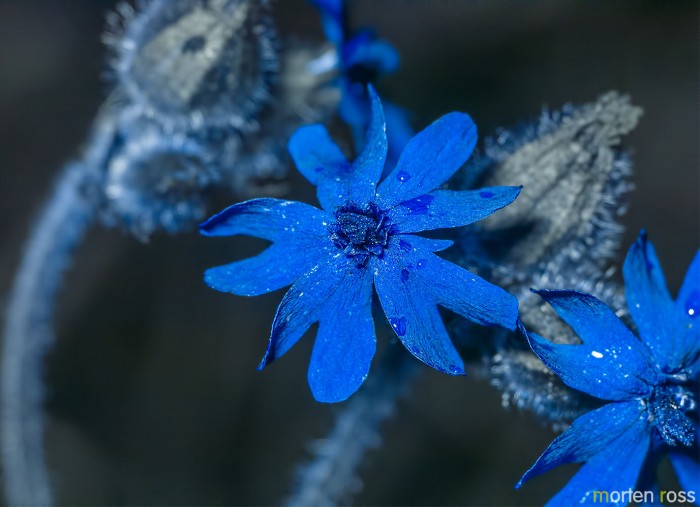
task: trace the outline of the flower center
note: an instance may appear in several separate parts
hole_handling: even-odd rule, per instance
[[[364,267],[372,256],[380,256],[388,244],[392,228],[388,217],[372,202],[368,207],[364,208],[351,204],[341,207],[335,214],[336,221],[330,227],[332,241],[346,256],[355,260],[358,267]]]
[[[672,446],[684,445],[690,447],[694,444],[697,421],[694,422],[696,405],[696,393],[684,385],[665,384],[656,387],[649,401],[651,414],[655,425],[665,443]]]

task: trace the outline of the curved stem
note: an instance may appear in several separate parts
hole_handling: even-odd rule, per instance
[[[52,323],[55,295],[60,284],[63,272],[69,264],[74,250],[94,214],[94,205],[83,193],[90,173],[84,164],[70,164],[64,170],[47,204],[41,213],[25,248],[10,297],[5,322],[2,364],[0,375],[2,400],[0,406],[1,419],[0,440],[6,499],[9,505],[47,506],[52,503],[51,490],[44,460],[42,409],[43,390],[42,383],[42,359],[53,338]]]
[[[363,388],[352,396],[337,415],[334,427],[325,439],[317,441],[313,447],[314,458],[299,468],[295,492],[284,504],[289,507],[307,507],[337,505],[347,500],[349,495],[357,492],[361,483],[357,475],[357,471],[367,451],[378,446],[381,440],[379,428],[382,423],[393,414],[396,400],[404,391],[418,369],[418,361],[411,357],[398,344],[386,353],[385,358]]]

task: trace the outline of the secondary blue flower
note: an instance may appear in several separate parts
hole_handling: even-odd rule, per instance
[[[300,172],[316,187],[322,210],[299,202],[270,199],[255,199],[231,206],[201,225],[201,233],[210,236],[252,235],[271,241],[273,245],[256,257],[207,270],[204,281],[214,289],[240,295],[259,295],[293,284],[284,297],[275,316],[267,350],[259,369],[285,354],[316,321],[320,323],[308,371],[308,380],[315,399],[329,403],[344,400],[357,390],[367,376],[375,350],[375,335],[371,308],[373,285],[393,330],[409,351],[424,363],[450,375],[464,375],[464,364],[451,342],[438,311],[438,304],[477,323],[514,329],[517,319],[517,301],[510,294],[434,254],[450,246],[452,242],[415,236],[416,232],[466,225],[481,219],[512,202],[518,195],[520,187],[495,187],[473,191],[433,190],[447,180],[469,158],[476,141],[476,128],[468,114],[452,113],[442,117],[410,140],[395,169],[380,183],[387,155],[387,143],[383,110],[377,95],[371,90],[373,116],[364,149],[353,163],[349,162],[321,124],[300,127],[290,139],[289,150]]]
[[[532,467],[523,476],[517,487],[529,479],[564,463],[585,462],[582,468],[547,505],[566,506],[582,503],[601,503],[601,498],[594,498],[593,491],[621,492],[633,489],[652,491],[655,466],[664,454],[668,454],[684,490],[700,493],[700,465],[698,457],[698,375],[700,368],[700,252],[694,257],[676,301],[669,296],[663,273],[652,245],[643,231],[628,253],[623,270],[628,308],[639,334],[639,340],[606,305],[592,296],[574,291],[537,291],[574,330],[584,343],[577,345],[554,344],[533,333],[527,336],[533,351],[569,386],[609,403],[576,419],[570,428],[553,441]],[[628,503],[629,499],[619,497],[621,505]]]
[[[326,36],[337,48],[337,66],[340,73],[339,85],[341,92],[341,101],[339,107],[339,113],[342,119],[353,128],[358,138],[366,130],[371,118],[371,101],[367,90],[369,84],[374,84],[380,76],[393,72],[398,68],[400,59],[397,50],[389,43],[381,39],[370,29],[360,30],[351,35],[347,29],[346,8],[344,0],[310,0],[319,10]],[[386,117],[389,155],[388,169],[392,168],[401,152],[414,133],[408,121],[405,110],[386,101],[384,105]]]

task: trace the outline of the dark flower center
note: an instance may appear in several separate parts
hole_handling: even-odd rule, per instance
[[[696,393],[691,389],[683,385],[665,384],[655,388],[649,402],[650,412],[659,433],[664,442],[672,446],[682,445],[687,446],[692,446],[694,442],[697,423],[696,416]]]
[[[367,208],[361,208],[353,204],[349,204],[338,209],[335,214],[335,221],[330,228],[332,241],[346,256],[355,260],[358,267],[364,267],[372,256],[381,256],[388,243],[392,228],[388,217],[372,202]]]

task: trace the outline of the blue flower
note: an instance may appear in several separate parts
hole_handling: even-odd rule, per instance
[[[398,68],[400,60],[397,50],[389,43],[381,39],[370,29],[364,29],[350,35],[347,26],[344,0],[310,0],[318,9],[321,14],[324,31],[329,41],[337,46],[337,66],[340,73],[339,85],[341,92],[341,101],[339,107],[340,118],[353,128],[357,136],[361,136],[367,128],[371,117],[371,103],[368,91],[368,84],[374,84],[380,76],[393,72]],[[390,170],[406,144],[414,134],[404,109],[386,102],[384,104],[386,118],[389,149],[389,161],[387,165]]]
[[[349,162],[321,124],[300,127],[290,139],[289,150],[300,172],[316,187],[322,210],[303,203],[266,198],[255,199],[231,206],[199,226],[203,235],[210,236],[252,235],[272,242],[272,246],[255,257],[205,271],[205,282],[216,290],[249,296],[260,295],[293,284],[278,307],[266,353],[259,369],[285,354],[316,321],[319,325],[307,375],[313,394],[318,401],[334,402],[346,399],[357,390],[367,376],[375,350],[375,334],[371,308],[373,285],[392,328],[406,348],[424,363],[450,375],[464,375],[464,364],[451,342],[438,311],[438,304],[477,323],[514,329],[517,321],[517,300],[508,293],[434,254],[449,247],[453,242],[416,236],[416,232],[461,226],[480,220],[512,202],[519,195],[520,187],[496,187],[473,191],[433,190],[447,180],[469,158],[476,141],[476,128],[468,115],[454,112],[441,118],[410,140],[393,171],[379,183],[388,152],[382,104],[371,89],[373,115],[364,149],[353,163]]]
[[[606,305],[591,295],[568,290],[537,292],[579,336],[583,343],[579,345],[555,344],[534,334],[528,336],[531,347],[544,363],[570,387],[610,402],[576,419],[568,430],[556,438],[516,486],[563,463],[585,462],[582,468],[548,504],[568,506],[580,503],[601,503],[601,498],[594,498],[593,491],[653,490],[656,464],[667,453],[684,490],[700,493],[700,465],[698,459],[698,373],[700,369],[700,251],[694,257],[676,301],[670,297],[654,248],[643,231],[628,253],[623,270],[629,311],[639,334],[639,340]],[[623,505],[631,500],[617,496]]]

